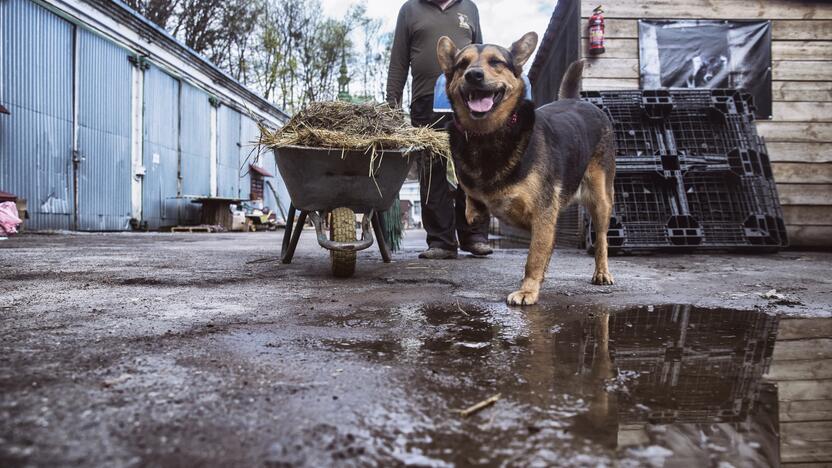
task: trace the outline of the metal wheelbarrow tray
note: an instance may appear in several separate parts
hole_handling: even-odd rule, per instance
[[[378,240],[379,249],[385,263],[391,261],[390,253],[383,237],[379,213],[390,208],[404,181],[417,151],[406,154],[404,150],[378,150],[375,155],[362,151],[294,146],[286,146],[273,149],[277,164],[291,199],[281,253],[282,262],[287,264],[291,262],[304,225],[308,217],[315,226],[318,243],[331,252],[333,275],[344,277],[354,274],[356,252],[370,247],[374,243],[373,232]],[[355,239],[355,212],[364,214],[361,239]],[[332,213],[329,239],[324,231],[323,221],[326,213]]]

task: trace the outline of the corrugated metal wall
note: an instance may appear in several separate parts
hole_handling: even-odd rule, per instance
[[[181,160],[180,164],[181,190],[180,195],[187,197],[198,196],[210,196],[210,123],[211,109],[208,94],[187,83],[182,83],[181,94]],[[189,198],[185,198],[180,205],[180,222],[185,223],[198,223],[200,215],[199,205],[192,203]]]
[[[240,160],[240,198],[245,199],[250,199],[250,192],[251,178],[249,165],[257,162],[257,155],[255,146],[259,131],[255,121],[246,115],[241,115]]]
[[[179,133],[179,81],[154,65],[144,72],[144,122],[143,163],[146,171],[143,184],[142,217],[151,229],[178,224],[178,155]]]
[[[226,106],[221,106],[218,110],[217,126],[218,136],[217,167],[217,177],[218,197],[225,198],[239,198],[240,181],[239,177],[240,171],[240,124],[241,116],[239,112]]]
[[[130,147],[131,111],[131,66],[127,59],[127,51],[85,30],[79,30],[80,57],[79,64],[79,147],[80,159],[78,185],[79,194],[78,225],[79,230],[101,231],[128,230],[131,213],[131,151]]]
[[[73,26],[50,12],[26,0],[2,0],[0,4],[0,37],[2,41],[0,52],[0,102],[10,110],[11,115],[0,115],[0,190],[12,192],[27,200],[31,218],[26,225],[27,229],[69,229],[72,225],[73,198],[72,181],[72,154]]]

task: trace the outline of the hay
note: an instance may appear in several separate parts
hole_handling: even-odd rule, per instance
[[[262,126],[259,147],[278,148],[286,146],[303,146],[363,151],[374,155],[381,150],[401,150],[406,154],[423,150],[450,160],[450,148],[447,133],[421,127],[413,127],[406,123],[404,112],[386,105],[358,104],[337,101],[333,102],[318,102],[310,104],[290,119],[285,126],[273,132]]]

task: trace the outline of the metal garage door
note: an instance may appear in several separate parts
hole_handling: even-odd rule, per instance
[[[79,70],[79,126],[78,229],[83,230],[107,231],[128,230],[131,213],[131,151],[130,147],[131,119],[131,68],[126,50],[85,30],[79,30],[80,57]]]
[[[72,146],[73,26],[55,15],[27,0],[2,0],[0,4],[0,38],[2,45],[0,52],[0,103],[10,111],[10,115],[0,114],[0,190],[12,192],[27,200],[31,218],[27,223],[27,229],[70,229],[72,225],[73,200],[72,177]]]
[[[181,159],[180,163],[181,193],[185,197],[180,204],[180,220],[184,223],[195,223],[199,221],[199,206],[191,202],[189,197],[210,196],[210,168],[211,136],[210,132],[211,120],[211,108],[208,94],[190,84],[182,83],[181,104]]]
[[[151,66],[145,73],[144,82],[144,106],[143,163],[145,170],[142,192],[142,219],[147,222],[150,229],[157,229],[164,226],[178,225],[178,149],[179,81],[155,66]]]

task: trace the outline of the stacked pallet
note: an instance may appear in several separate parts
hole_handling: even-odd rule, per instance
[[[616,145],[617,174],[615,184],[614,214],[608,236],[612,253],[663,250],[729,250],[774,251],[787,245],[786,229],[764,141],[756,134],[753,102],[749,96],[734,90],[702,90],[589,91],[582,93],[582,98],[605,111],[613,123]],[[576,207],[563,213],[559,225],[559,242],[592,249],[596,240],[591,221],[583,210]]]

